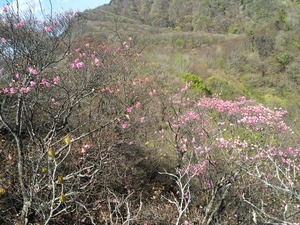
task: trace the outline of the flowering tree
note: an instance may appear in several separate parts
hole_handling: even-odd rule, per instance
[[[177,95],[171,98],[172,112],[168,122],[170,127],[159,132],[164,140],[172,144],[178,155],[178,163],[177,167],[183,170],[188,167],[190,171],[190,176],[198,177],[201,189],[205,197],[200,203],[203,210],[197,218],[203,224],[214,224],[215,222],[233,219],[244,221],[252,206],[256,216],[256,221],[291,222],[295,222],[299,219],[296,215],[299,211],[298,185],[299,167],[299,146],[293,137],[293,132],[283,121],[284,116],[287,112],[282,109],[276,109],[272,110],[254,101],[241,98],[234,101],[226,101],[216,97],[203,97],[197,100],[192,100],[188,98],[181,98]],[[244,208],[248,208],[248,213],[244,213],[239,209],[228,206],[230,200],[234,199],[236,205],[243,205]],[[185,92],[189,86],[181,91]]]
[[[140,53],[134,51],[132,38],[115,45],[97,43],[91,39],[87,39],[75,42],[76,31],[79,25],[75,13],[69,12],[63,15],[46,16],[44,21],[37,20],[32,13],[22,14],[15,12],[10,5],[2,9],[0,24],[1,41],[0,46],[1,84],[1,108],[0,112],[1,132],[5,135],[1,152],[1,166],[5,169],[1,173],[1,199],[5,215],[1,215],[6,222],[26,224],[36,221],[45,224],[53,222],[63,222],[63,218],[68,219],[67,215],[73,216],[77,222],[89,220],[94,225],[98,215],[92,210],[98,209],[100,202],[97,192],[102,184],[96,181],[106,178],[100,176],[103,170],[112,171],[110,152],[122,139],[127,143],[126,135],[146,122],[145,115],[141,110],[150,98],[148,94],[151,90],[148,79],[138,80],[131,74],[133,64],[139,64]],[[137,98],[138,93],[144,93],[145,98]],[[93,135],[98,135],[99,141],[95,138],[91,141]],[[12,208],[11,201],[17,202]],[[77,46],[73,51],[72,44]],[[11,169],[16,166],[16,172]]]

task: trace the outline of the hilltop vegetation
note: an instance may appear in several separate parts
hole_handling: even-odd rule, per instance
[[[107,10],[116,14],[122,16],[140,21],[145,24],[162,27],[168,27],[190,31],[206,31],[218,33],[242,33],[247,32],[251,29],[276,21],[278,27],[285,28],[297,26],[299,22],[297,9],[294,8],[300,3],[297,1],[266,0],[237,0],[233,1],[225,0],[203,0],[199,1],[195,0],[144,0],[140,1],[136,0],[112,0]]]

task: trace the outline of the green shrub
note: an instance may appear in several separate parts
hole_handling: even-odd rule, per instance
[[[245,95],[245,88],[241,83],[235,82],[230,81],[220,77],[215,76],[211,76],[206,80],[205,84],[207,88],[211,94],[215,94],[219,95],[223,98],[228,99],[230,99],[234,97],[238,97],[244,95]]]
[[[195,91],[198,92],[207,94],[211,94],[210,92],[204,83],[201,77],[198,76],[194,74],[187,72],[184,73],[179,76],[184,79],[185,82],[190,83],[190,89]]]

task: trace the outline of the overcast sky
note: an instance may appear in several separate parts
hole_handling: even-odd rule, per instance
[[[62,12],[70,9],[74,10],[78,9],[79,11],[83,11],[86,9],[91,9],[95,8],[104,4],[108,4],[111,0],[51,0],[52,4],[54,13],[55,12]],[[22,10],[26,9],[30,6],[36,7],[36,11],[39,11],[40,7],[38,6],[40,5],[39,1],[42,3],[43,9],[47,11],[48,10],[50,9],[50,5],[49,0],[17,0],[19,1],[19,6],[20,10]],[[12,3],[15,7],[16,3],[15,5],[16,0],[0,0],[0,6],[1,8],[9,3]]]

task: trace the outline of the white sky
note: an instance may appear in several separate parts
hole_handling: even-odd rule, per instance
[[[79,11],[83,11],[87,9],[91,9],[95,8],[104,4],[108,4],[111,0],[51,0],[53,9],[53,12],[63,12],[71,9],[74,10],[78,9]],[[17,0],[19,1],[19,7],[20,11],[28,9],[29,5],[35,7],[37,12],[38,12],[40,8],[40,4],[39,1],[43,4],[42,5],[43,9],[47,12],[50,8],[50,0]],[[8,4],[9,3],[14,5],[12,6],[16,6],[16,0],[0,0],[0,8],[2,12],[2,7]]]

